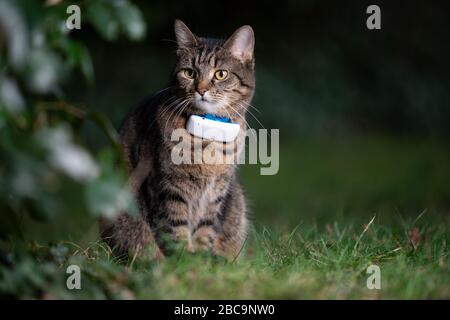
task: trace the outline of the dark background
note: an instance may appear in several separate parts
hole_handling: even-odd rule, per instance
[[[145,96],[165,86],[174,60],[173,19],[180,18],[199,36],[226,37],[242,24],[250,24],[256,32],[257,87],[254,105],[262,112],[258,116],[265,126],[283,129],[285,137],[313,131],[322,134],[356,130],[385,132],[397,134],[415,134],[423,136],[448,136],[450,115],[449,100],[449,62],[450,48],[448,38],[450,5],[442,1],[378,1],[382,14],[382,30],[367,30],[366,25],[368,1],[270,1],[247,2],[246,1],[164,1],[157,3],[135,1],[145,14],[148,27],[147,40],[138,44],[123,43],[118,45],[101,42],[87,30],[82,30],[78,36],[90,38],[89,46],[94,55],[97,79],[95,90],[83,91],[82,97],[77,90],[74,99],[100,110],[111,112],[114,122],[118,123],[126,110]]]
[[[253,104],[260,112],[251,111],[265,127],[280,129],[281,150],[279,175],[271,177],[260,176],[257,166],[244,166],[242,174],[254,215],[279,222],[289,220],[279,217],[290,217],[294,220],[361,213],[365,217],[377,212],[386,212],[388,216],[403,214],[417,215],[425,209],[434,209],[445,214],[450,204],[447,182],[450,177],[450,161],[448,139],[450,133],[449,64],[450,49],[448,39],[450,4],[443,1],[294,1],[261,1],[255,2],[233,1],[165,1],[161,2],[135,1],[144,13],[148,27],[146,40],[140,43],[121,41],[113,44],[100,40],[88,27],[74,34],[86,42],[93,56],[96,78],[94,86],[89,87],[77,79],[67,85],[68,98],[76,104],[105,113],[117,127],[130,109],[146,96],[166,86],[175,57],[173,22],[176,17],[182,20],[199,36],[226,37],[241,25],[249,24],[255,29],[257,88]],[[367,30],[366,25],[366,9],[371,3],[381,6],[382,30]],[[86,139],[97,149],[105,143],[95,129],[86,127]],[[249,122],[256,128],[262,127],[249,113]]]

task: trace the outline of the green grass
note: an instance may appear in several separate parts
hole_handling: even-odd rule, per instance
[[[264,228],[251,233],[251,240],[247,247],[247,252],[232,264],[205,254],[190,254],[181,251],[162,262],[139,260],[125,264],[116,262],[106,247],[100,243],[94,243],[82,249],[74,244],[66,243],[50,253],[47,247],[37,249],[37,254],[44,262],[38,265],[26,259],[11,275],[19,280],[18,272],[26,274],[35,285],[41,288],[41,298],[94,298],[189,299],[375,299],[380,298],[395,299],[450,298],[450,259],[448,253],[448,224],[430,223],[423,215],[416,223],[408,222],[396,232],[389,226],[379,224],[377,218],[363,234],[363,226],[334,224],[323,227],[300,225],[289,232],[277,232]],[[65,287],[65,266],[70,264],[80,265],[82,270],[82,291],[68,291]],[[381,267],[381,290],[369,290],[366,286],[366,269],[372,263]],[[419,243],[412,243],[406,233],[415,227],[420,230],[421,238]],[[60,251],[67,255],[66,261],[59,267],[48,261],[50,255],[54,261]],[[25,285],[10,283],[14,290]],[[30,291],[28,296],[32,297],[37,293]]]
[[[83,239],[52,246],[40,246],[36,244],[31,248],[34,258],[25,255],[13,269],[1,269],[0,291],[10,296],[48,298],[87,298],[200,299],[401,299],[450,298],[449,209],[450,148],[444,144],[416,141],[392,140],[368,137],[364,139],[299,141],[281,146],[281,162],[279,175],[271,177],[258,176],[258,167],[246,166],[242,167],[242,178],[249,198],[253,225],[244,251],[238,259],[232,263],[204,254],[190,254],[181,251],[161,262],[138,259],[132,262],[118,262],[103,243],[94,240],[97,232],[92,231]],[[65,266],[78,263],[82,270],[82,291],[68,291],[65,286]],[[372,263],[381,267],[381,290],[368,290],[366,269]]]

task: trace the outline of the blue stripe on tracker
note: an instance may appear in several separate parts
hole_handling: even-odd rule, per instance
[[[222,117],[212,114],[206,113],[208,114],[205,114],[201,115],[202,118],[211,120],[216,121],[227,123],[232,123],[231,119],[227,117]]]

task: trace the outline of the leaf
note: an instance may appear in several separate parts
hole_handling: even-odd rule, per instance
[[[9,1],[0,1],[0,25],[3,34],[7,40],[7,47],[8,59],[12,66],[17,70],[21,70],[24,66],[29,49],[28,50],[29,42],[29,35],[24,18],[18,8],[17,4]]]
[[[113,41],[117,39],[119,32],[120,26],[119,22],[115,18],[114,13],[111,6],[108,5],[103,1],[96,0],[98,1],[93,1],[91,5],[87,7],[87,18],[93,26],[98,33],[104,38],[109,41]]]
[[[101,174],[97,179],[90,181],[85,190],[88,207],[89,211],[95,216],[102,216],[110,218],[122,212],[133,214],[138,213],[134,197],[127,185],[126,177],[124,173],[117,170],[116,165],[116,159],[113,153],[109,150],[105,150],[98,156],[99,164],[101,167]]]
[[[8,78],[0,75],[0,104],[4,105],[10,113],[16,114],[23,110],[25,105],[25,101],[17,85],[16,80]]]
[[[145,35],[146,29],[146,25],[141,12],[137,7],[133,5],[126,1],[117,2],[115,7],[117,15],[121,24],[122,29],[128,37],[132,40],[137,41],[143,39]]]
[[[93,63],[89,52],[87,48],[80,42],[63,39],[59,44],[62,50],[66,53],[67,57],[66,63],[70,68],[74,67],[79,68],[88,83],[91,84],[94,82],[94,72]]]
[[[80,64],[81,71],[83,75],[90,85],[93,83],[95,78],[94,75],[94,69],[92,60],[89,52],[86,47],[82,46],[80,49],[79,66]]]
[[[34,50],[28,55],[27,76],[27,83],[30,90],[35,93],[46,94],[54,91],[62,77],[62,62],[59,56],[49,48],[42,47]]]

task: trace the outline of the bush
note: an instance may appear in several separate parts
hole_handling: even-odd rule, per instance
[[[39,0],[7,1],[0,1],[0,213],[0,283],[5,284],[7,275],[13,272],[25,282],[33,282],[32,275],[20,271],[30,260],[32,238],[46,244],[65,239],[84,231],[84,227],[100,216],[111,216],[122,210],[135,210],[132,195],[126,186],[126,178],[116,131],[103,115],[79,108],[64,100],[64,82],[79,71],[90,85],[94,82],[94,71],[88,48],[76,38],[76,30],[71,32],[66,26],[67,8],[71,3],[64,1],[48,1],[44,4]],[[144,37],[146,26],[139,9],[126,0],[93,0],[76,2],[81,7],[82,28],[93,28],[106,41],[115,41],[122,35],[131,40],[139,40]],[[110,143],[97,152],[90,151],[79,130],[86,122],[92,122],[107,136]],[[13,286],[17,290],[16,294],[32,294],[20,291],[21,286]]]

